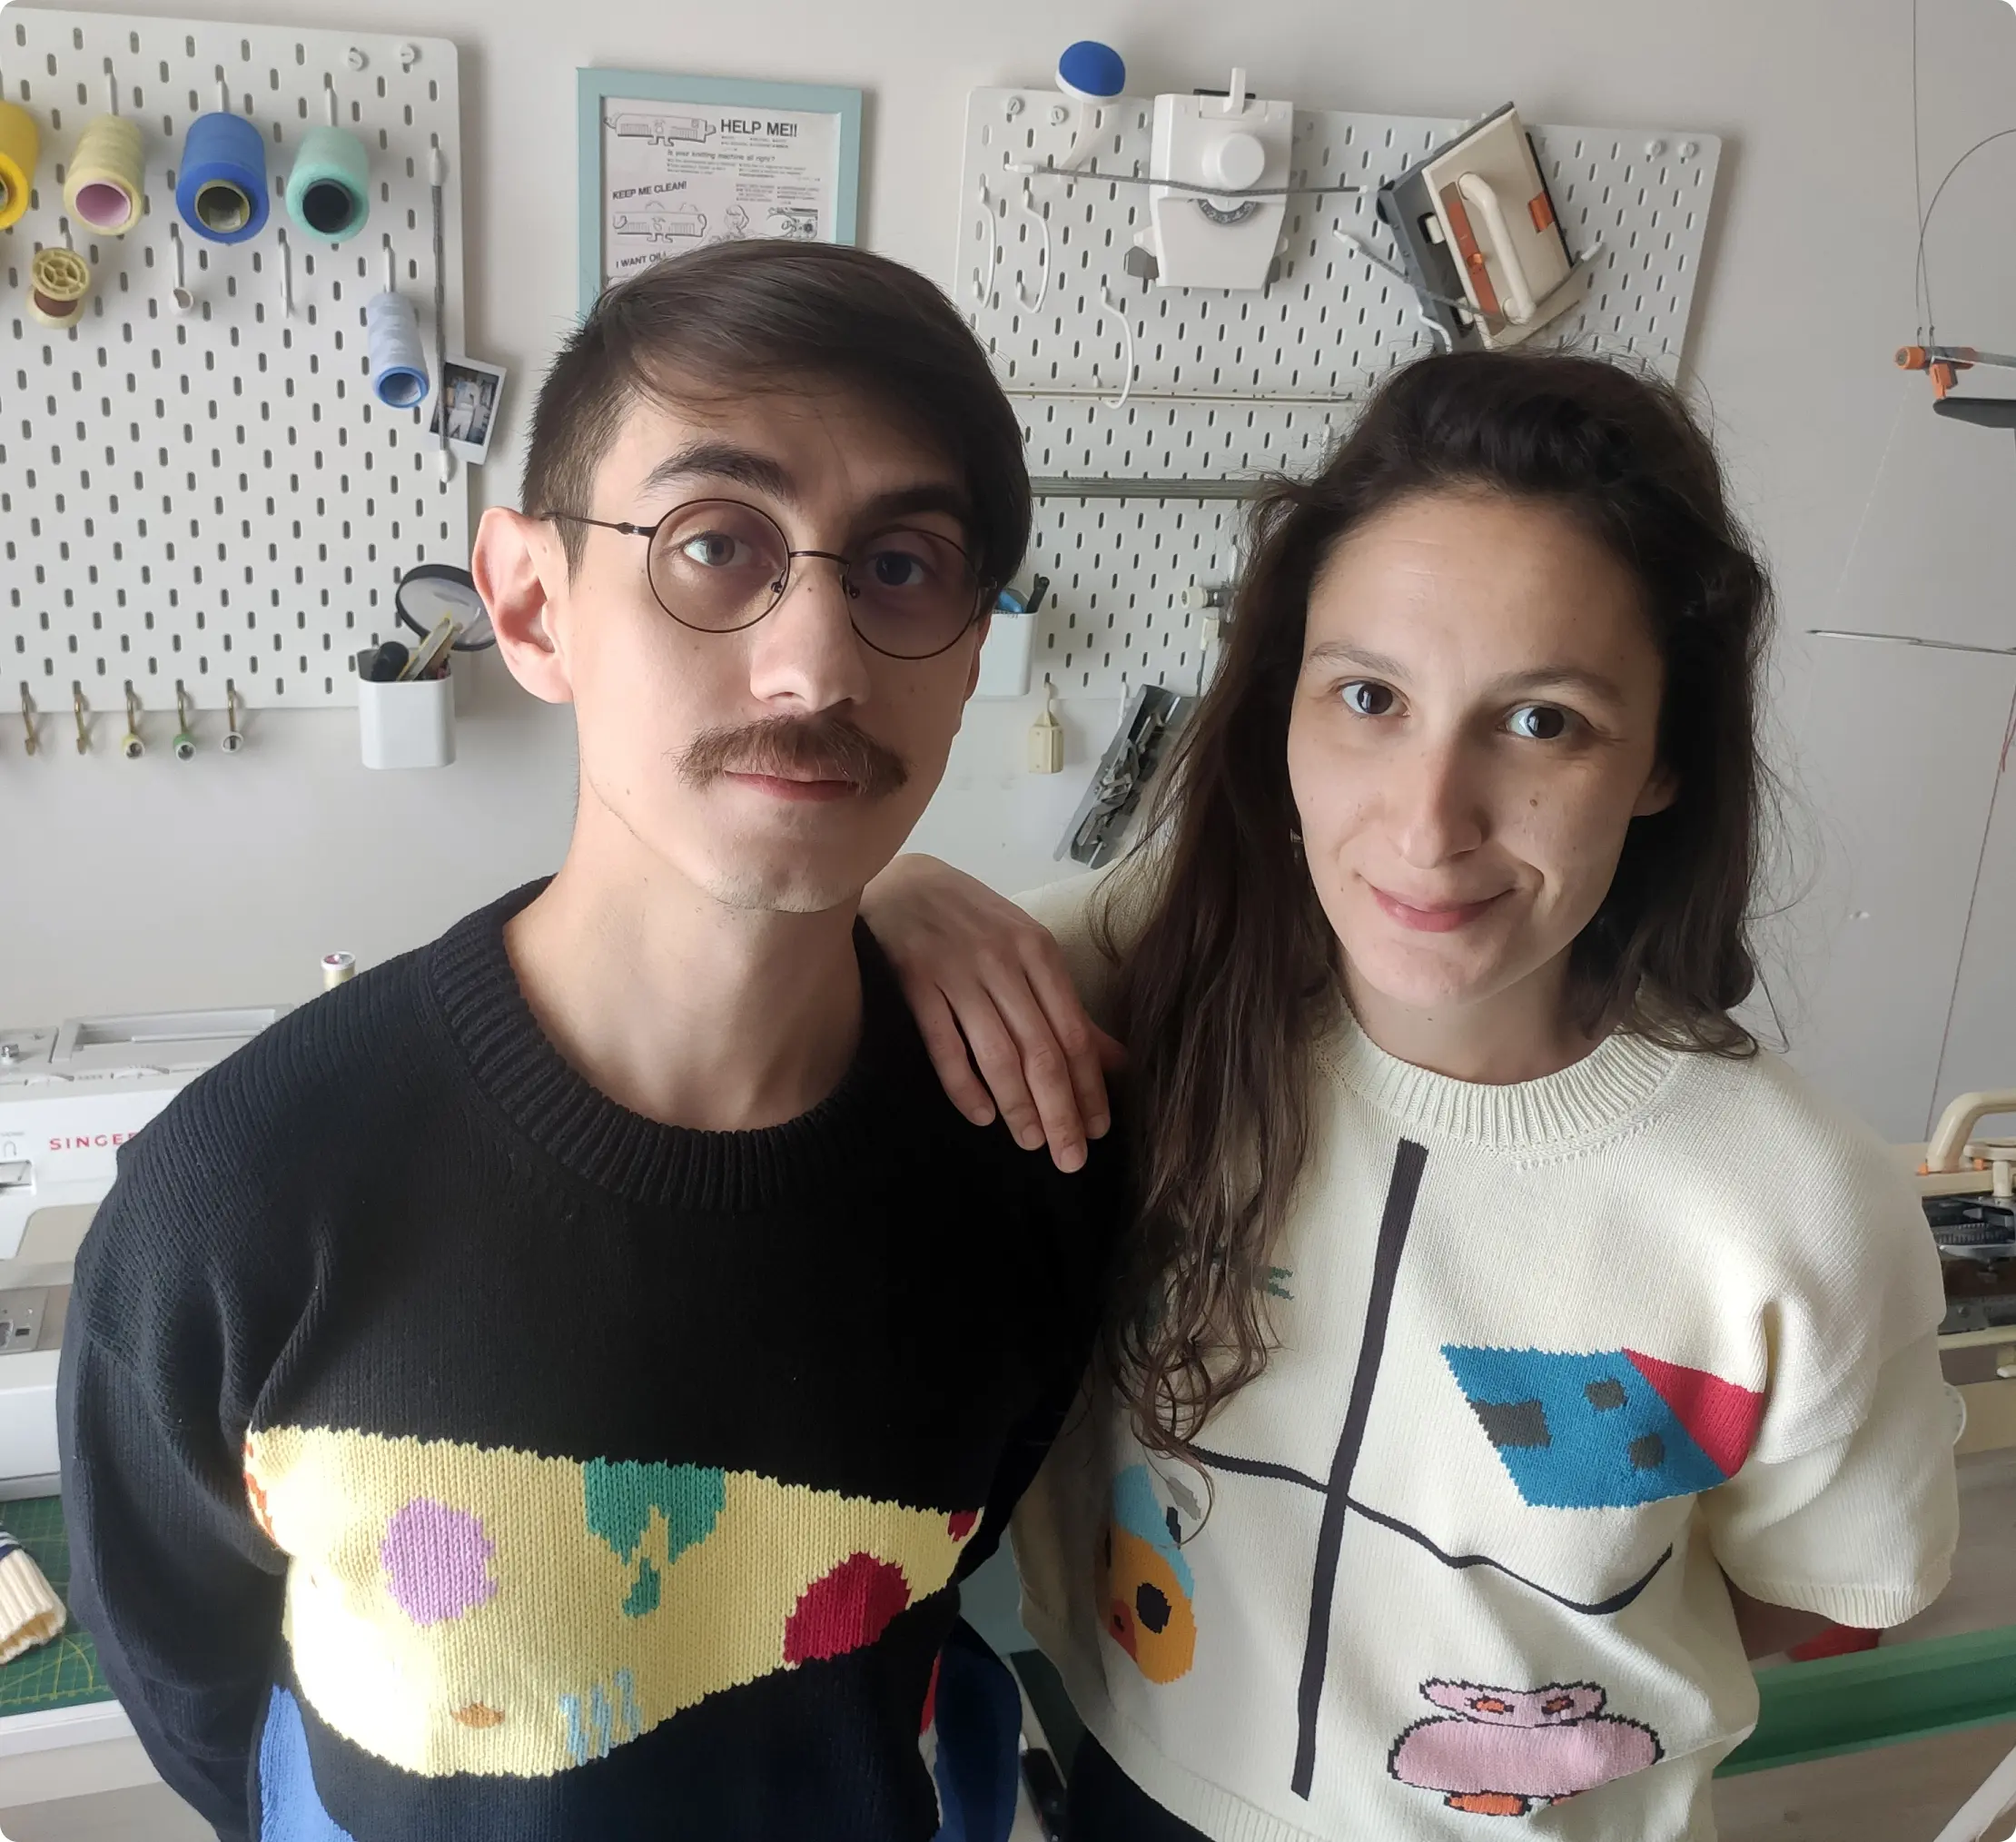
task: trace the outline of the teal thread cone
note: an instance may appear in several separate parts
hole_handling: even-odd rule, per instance
[[[331,126],[316,126],[304,134],[285,188],[285,204],[293,222],[305,233],[333,244],[348,240],[363,228],[370,213],[368,155],[362,142],[350,131]]]

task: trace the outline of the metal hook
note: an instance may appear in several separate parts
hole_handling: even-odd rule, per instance
[[[109,113],[114,116],[118,116],[119,111],[117,79],[114,72],[110,68],[108,60],[108,66],[105,72],[107,85]]]
[[[74,713],[76,729],[76,750],[81,755],[89,753],[89,713],[80,683],[73,680]]]
[[[23,680],[20,688],[22,715],[25,730],[25,751],[32,758],[37,754],[39,746],[35,720],[35,713],[28,682]]]
[[[192,758],[196,751],[188,698],[183,681],[179,679],[175,683],[175,697],[179,728],[171,745],[177,760],[186,761]]]
[[[1023,213],[1036,223],[1039,234],[1040,278],[1035,299],[1032,302],[1023,292],[1019,277],[1017,284],[1017,300],[1025,313],[1040,312],[1046,299],[1050,280],[1052,250],[1049,217],[1034,205],[1031,176],[1025,173],[1023,176]]]
[[[277,233],[280,258],[280,312],[282,319],[291,318],[292,310],[292,265],[291,250],[285,230],[281,228]]]
[[[221,740],[220,746],[224,753],[233,756],[244,747],[245,738],[239,729],[240,708],[234,680],[226,679],[227,715],[227,731]]]
[[[217,80],[218,91],[218,113],[232,114],[228,83],[220,68]]]
[[[145,745],[141,734],[142,705],[131,680],[125,680],[124,688],[128,728],[121,742],[122,754],[129,760],[138,760],[143,756]]]
[[[325,111],[328,125],[334,127],[338,125],[338,104],[332,80],[325,76],[324,94],[325,98]]]
[[[384,292],[396,292],[396,277],[395,254],[389,236],[384,240],[383,250],[385,277]]]

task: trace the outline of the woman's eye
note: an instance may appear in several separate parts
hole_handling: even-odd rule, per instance
[[[1542,705],[1523,707],[1514,711],[1507,720],[1507,727],[1517,735],[1531,739],[1548,740],[1559,738],[1567,729],[1569,719],[1566,712],[1556,707]]]
[[[1351,681],[1341,688],[1340,696],[1345,704],[1356,713],[1367,717],[1379,717],[1390,713],[1397,701],[1395,694],[1390,687],[1373,681]]]

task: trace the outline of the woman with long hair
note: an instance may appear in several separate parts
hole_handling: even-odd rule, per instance
[[[1057,1663],[1090,1734],[1072,1782],[1077,1842],[1201,1835],[1241,1842],[1469,1837],[1490,1816],[1551,1836],[1678,1842],[1712,1836],[1708,1777],[1756,1717],[1746,1655],[1827,1620],[1878,1628],[1912,1617],[1943,1587],[1957,1513],[1934,1332],[1942,1311],[1936,1260],[1912,1197],[1872,1135],[1756,1045],[1736,1014],[1757,979],[1747,936],[1765,789],[1754,712],[1769,584],[1729,510],[1713,447],[1672,390],[1595,359],[1520,353],[1434,356],[1394,373],[1316,478],[1273,484],[1259,500],[1223,657],[1141,847],[1111,875],[1045,891],[1025,914],[931,859],[904,859],[872,893],[866,914],[899,968],[953,1098],[986,1117],[983,1076],[1023,1136],[1071,1162],[1103,1112],[1094,1019],[1130,1055],[1121,1106],[1140,1206],[1091,1399],[1016,1520],[1026,1623]]]

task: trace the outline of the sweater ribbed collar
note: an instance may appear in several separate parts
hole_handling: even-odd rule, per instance
[[[1658,1046],[1638,1036],[1615,1032],[1582,1060],[1553,1074],[1520,1083],[1496,1084],[1460,1081],[1399,1060],[1379,1047],[1348,1015],[1318,1045],[1317,1060],[1335,1080],[1411,1127],[1495,1150],[1512,1151],[1557,1146],[1613,1131],[1644,1111],[1680,1063],[1679,1052]]]
[[[704,1131],[668,1125],[637,1114],[605,1094],[566,1061],[540,1027],[525,998],[505,946],[505,925],[547,886],[543,878],[464,918],[429,948],[429,979],[436,1002],[475,1082],[520,1133],[580,1178],[642,1204],[716,1213],[758,1211],[831,1196],[834,1182],[860,1168],[878,1124],[914,1089],[915,1034],[890,969],[865,924],[856,921],[854,938],[863,982],[863,1027],[854,1060],[835,1092],[806,1113],[776,1126],[746,1131]]]

